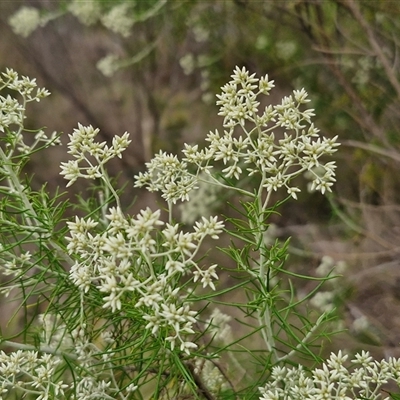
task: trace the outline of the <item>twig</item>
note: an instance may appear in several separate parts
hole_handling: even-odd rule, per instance
[[[397,152],[392,151],[384,149],[375,145],[374,145],[353,140],[348,140],[341,142],[341,144],[346,146],[359,148],[390,158],[396,161],[396,162],[400,162],[400,154]]]
[[[389,62],[382,49],[382,47],[377,41],[373,31],[371,27],[363,16],[360,10],[358,2],[351,0],[337,0],[342,4],[349,10],[360,25],[366,34],[368,38],[370,44],[381,64],[389,80],[393,87],[396,91],[399,98],[400,98],[400,84]]]

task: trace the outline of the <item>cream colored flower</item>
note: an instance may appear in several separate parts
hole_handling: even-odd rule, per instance
[[[8,20],[9,24],[14,32],[19,35],[26,38],[41,25],[41,19],[39,10],[35,7],[23,6],[15,13]]]
[[[68,10],[83,24],[88,26],[92,25],[97,22],[100,18],[101,14],[101,9],[99,3],[96,1],[90,1],[74,0],[68,5]]]
[[[134,20],[133,15],[128,15],[131,10],[131,5],[128,3],[123,3],[114,7],[105,15],[101,19],[104,26],[110,30],[124,37],[128,37],[131,33],[131,29],[134,24]]]

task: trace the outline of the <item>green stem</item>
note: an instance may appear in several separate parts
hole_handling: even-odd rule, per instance
[[[279,362],[283,361],[288,359],[298,351],[302,347],[304,347],[307,342],[312,336],[314,333],[320,326],[323,322],[325,318],[326,314],[324,312],[318,319],[314,325],[299,344],[293,349],[290,352],[283,356],[278,359]]]
[[[230,190],[234,190],[241,194],[254,198],[254,194],[243,189],[232,186],[230,186],[226,185],[219,181],[213,176],[211,174],[207,175],[214,181],[205,180],[200,178],[198,180],[204,183],[222,187]]]
[[[168,206],[168,221],[171,226],[172,224],[172,211],[173,205],[172,201],[169,201],[167,202]]]
[[[113,187],[108,176],[107,172],[104,168],[103,164],[102,164],[99,162],[102,175],[101,178],[102,180],[105,184],[106,189],[110,192],[114,198],[115,201],[118,209],[122,211],[122,210],[119,197],[117,193]]]
[[[255,228],[257,229],[256,236],[256,243],[260,243],[260,247],[259,265],[260,263],[259,278],[263,287],[267,279],[267,273],[266,264],[268,260],[265,259],[265,256],[263,240],[264,236],[262,227],[263,223],[262,217],[266,206],[266,202],[262,203],[261,195],[259,195],[257,199],[258,204],[256,219],[257,226]],[[262,336],[266,344],[268,351],[271,353],[273,362],[279,359],[275,347],[275,341],[272,329],[272,325],[270,309],[267,304],[263,309],[258,311],[258,320],[261,330]],[[267,198],[269,198],[270,193],[269,191]]]
[[[17,192],[25,208],[24,213],[24,217],[28,226],[31,226],[34,230],[33,235],[38,239],[42,239],[41,233],[40,231],[44,230],[48,232],[47,228],[40,226],[35,222],[39,220],[38,216],[25,192],[24,188],[20,182],[17,175],[12,167],[12,163],[11,161],[4,152],[0,146],[0,157],[3,161],[3,167],[6,172],[7,176],[8,183],[11,190]],[[65,252],[58,244],[49,237],[47,240],[50,245],[56,250],[58,255],[72,266],[74,262]]]

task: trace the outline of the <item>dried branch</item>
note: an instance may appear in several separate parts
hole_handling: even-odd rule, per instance
[[[388,79],[396,91],[399,98],[400,98],[400,83],[397,78],[391,66],[389,61],[383,52],[382,47],[378,42],[371,27],[363,16],[360,10],[358,2],[351,0],[337,0],[350,11],[365,33],[371,46],[380,62],[386,74]]]

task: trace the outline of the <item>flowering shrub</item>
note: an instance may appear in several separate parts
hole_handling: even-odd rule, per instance
[[[52,196],[44,188],[35,192],[22,170],[32,153],[60,143],[57,134],[46,136],[42,130],[34,133],[24,128],[26,104],[50,95],[45,89],[37,89],[35,81],[8,70],[1,77],[0,86],[16,96],[0,97],[1,165],[1,272],[5,279],[1,293],[16,302],[13,320],[21,332],[0,335],[0,394],[4,399],[10,394],[43,400],[53,398],[99,399],[186,398],[258,398],[262,399],[299,398],[347,398],[348,394],[365,398],[380,398],[379,387],[390,379],[397,380],[399,360],[377,363],[365,352],[354,359],[362,366],[350,373],[343,365],[347,356],[334,354],[322,368],[307,372],[306,367],[288,368],[301,358],[308,358],[308,363],[321,361],[315,348],[317,338],[330,334],[323,327],[332,320],[334,309],[310,310],[311,302],[325,281],[333,278],[329,270],[320,277],[303,276],[286,266],[287,245],[270,236],[268,218],[283,201],[296,199],[301,190],[295,179],[302,174],[308,175],[311,191],[329,192],[335,180],[335,162],[322,160],[336,151],[336,139],[322,138],[312,123],[313,111],[304,107],[309,102],[305,89],[296,90],[279,104],[259,109],[262,96],[268,95],[275,85],[267,76],[259,78],[244,69],[236,68],[229,83],[224,86],[217,102],[223,121],[223,132],[216,130],[207,135],[205,146],[185,144],[181,157],[160,151],[135,178],[135,186],[159,193],[167,205],[165,215],[161,209],[142,209],[134,217],[127,214],[106,168],[107,161],[121,156],[130,143],[129,133],[114,137],[111,144],[96,141],[97,128],[79,125],[69,137],[68,152],[72,159],[61,163],[61,173],[70,186],[79,178],[95,181],[98,198],[79,201],[81,215],[65,221],[72,204],[59,194]],[[239,216],[198,215],[186,227],[176,219],[177,211],[204,185],[235,193],[241,205],[232,205]],[[205,248],[225,234],[232,240],[230,246],[221,250],[235,262],[231,274],[241,274],[237,285],[224,287],[217,282],[225,266],[211,261]],[[242,311],[243,337],[231,328],[232,317],[215,306],[219,302]],[[308,294],[298,294],[290,278],[313,279],[317,284]],[[219,296],[237,291],[247,294],[247,301],[220,302]],[[286,193],[279,203],[272,203],[272,192]],[[248,338],[262,348],[256,351],[251,348]],[[254,374],[245,374],[255,364]],[[251,360],[242,357],[250,354]]]

